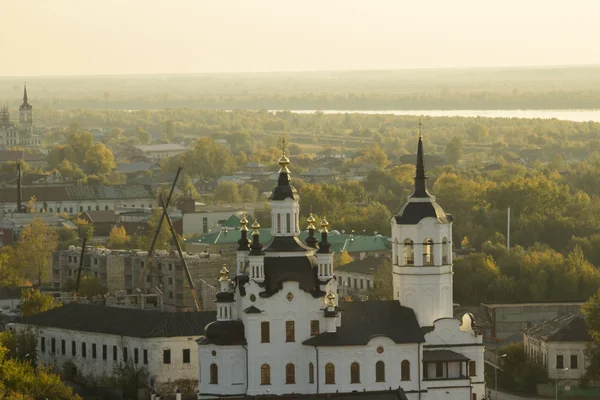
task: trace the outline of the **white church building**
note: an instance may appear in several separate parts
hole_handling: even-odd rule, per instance
[[[250,240],[246,218],[242,218],[235,276],[223,268],[217,300],[217,320],[206,325],[204,337],[198,339],[198,399],[241,398],[270,395],[298,398],[330,394],[336,398],[355,392],[374,393],[371,398],[392,398],[418,400],[480,400],[485,394],[482,336],[477,331],[470,314],[459,320],[453,318],[452,272],[452,217],[444,211],[427,190],[422,141],[419,137],[414,191],[398,214],[391,219],[394,301],[340,302],[326,220],[321,221],[320,238],[315,237],[314,217],[308,219],[309,237],[303,243],[299,238],[299,195],[290,182],[289,160],[284,154],[281,159],[278,181],[270,198],[272,239],[267,243],[261,244],[258,221],[253,221]],[[381,393],[396,393],[398,397],[390,397]]]

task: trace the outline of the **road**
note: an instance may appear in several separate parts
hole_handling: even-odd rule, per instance
[[[496,397],[496,391],[489,389],[491,391],[492,397],[491,395],[491,400],[533,400],[543,399],[539,397],[528,397],[499,392],[498,391],[497,398]]]

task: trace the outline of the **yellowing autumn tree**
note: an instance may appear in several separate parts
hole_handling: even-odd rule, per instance
[[[21,316],[29,316],[48,311],[61,305],[60,303],[54,303],[54,299],[52,295],[42,293],[37,289],[30,288],[22,290],[21,301]]]
[[[40,219],[34,218],[31,224],[25,227],[21,230],[19,240],[16,246],[11,260],[18,268],[22,276],[39,286],[48,279],[50,272],[50,262],[52,255],[58,244],[58,236],[55,230]]]
[[[123,249],[130,245],[130,239],[127,235],[124,227],[120,226],[116,226],[112,228],[112,229],[109,235],[107,246],[112,249]]]

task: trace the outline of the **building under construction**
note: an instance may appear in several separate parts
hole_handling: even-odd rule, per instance
[[[162,308],[166,311],[189,311],[194,309],[192,293],[186,278],[183,263],[177,254],[159,250],[154,252],[149,270],[147,264],[148,252],[138,250],[113,250],[89,246],[83,254],[82,275],[98,279],[111,295],[131,296],[129,302],[135,305],[140,292],[136,287],[142,271],[144,272],[142,288],[145,293],[162,293]],[[215,310],[214,299],[220,269],[225,264],[229,266],[235,265],[235,256],[225,256],[202,253],[196,254],[186,253],[185,258],[197,291],[202,310]],[[52,288],[58,291],[68,289],[76,279],[81,259],[81,247],[71,246],[68,250],[55,251],[52,258]]]

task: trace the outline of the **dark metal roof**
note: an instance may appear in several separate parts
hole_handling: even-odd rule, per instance
[[[93,223],[116,223],[116,214],[114,210],[98,210],[96,211],[85,211],[84,214],[86,214],[89,220]]]
[[[43,327],[51,327],[64,329],[132,337],[148,338],[155,337],[199,336],[204,334],[204,326],[216,319],[216,312],[212,311],[196,312],[170,312],[150,311],[86,304],[70,303],[52,310],[20,319],[22,323]]]
[[[35,196],[39,205],[45,201],[91,200],[120,199],[153,199],[154,195],[150,186],[128,184],[111,186],[105,185],[79,185],[57,186],[42,186],[24,187],[22,190],[24,199],[28,199]],[[0,188],[0,202],[16,202],[17,198],[17,191],[13,188]]]
[[[318,272],[316,267],[318,264],[316,256],[312,255],[303,255],[305,256],[283,257],[273,257],[265,256],[264,261],[265,282],[261,285],[266,289],[258,295],[264,298],[270,297],[281,290],[284,282],[291,281],[299,282],[299,288],[304,291],[310,293],[315,297],[320,297],[326,294],[320,290],[320,283],[318,279]]]
[[[396,343],[423,343],[425,339],[413,310],[407,307],[401,306],[398,301],[388,300],[382,301],[348,302],[343,305],[342,319],[341,324],[336,333],[323,333],[302,342],[306,345],[321,346],[336,346],[365,345],[372,339],[379,336],[388,337]]]
[[[259,314],[263,312],[263,311],[257,308],[256,306],[252,305],[251,306],[245,309],[244,312],[248,314]]]
[[[23,289],[22,287],[14,286],[3,286],[5,287],[0,287],[0,299],[4,300],[17,299],[21,299],[21,293]]]
[[[269,242],[265,245],[264,250],[266,252],[305,252],[312,249],[304,244],[298,237],[294,236],[273,236]]]
[[[539,339],[543,341],[570,342],[587,342],[593,340],[588,332],[584,317],[578,314],[567,314],[554,319],[543,322],[528,329],[524,332],[525,335]]]
[[[469,361],[470,359],[463,355],[450,350],[431,350],[429,351],[423,351],[423,362],[440,362],[447,361],[445,362],[462,361]]]
[[[397,224],[404,225],[413,225],[418,223],[425,218],[431,217],[442,223],[452,222],[452,216],[445,213],[440,205],[432,199],[431,201],[421,202],[406,202],[404,205],[396,216],[394,216]]]
[[[206,337],[198,340],[197,342],[202,345],[211,344],[222,346],[231,345],[246,345],[245,330],[242,321],[238,320],[233,320],[231,321],[216,321],[211,323],[206,326]]]
[[[315,297],[321,297],[327,293],[321,291],[316,268],[317,262],[316,257],[311,255],[297,257],[265,257],[265,280],[262,286],[266,290],[260,293],[260,297],[270,297],[281,290],[284,282],[291,281],[299,282],[299,288],[304,291],[310,293]]]

